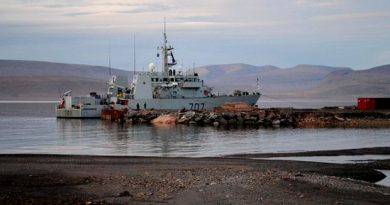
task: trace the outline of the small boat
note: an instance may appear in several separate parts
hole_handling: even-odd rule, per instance
[[[89,96],[83,97],[71,97],[71,91],[67,91],[60,97],[60,101],[58,105],[56,105],[56,117],[59,118],[100,118],[101,114],[101,110],[107,106],[106,99],[101,96],[96,94],[95,92],[91,92]]]

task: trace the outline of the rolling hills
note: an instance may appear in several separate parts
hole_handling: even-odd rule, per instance
[[[206,66],[197,69],[201,76],[205,78],[209,84],[222,92],[230,92],[236,88],[241,89],[255,89],[257,86],[257,78],[259,79],[262,90],[271,93],[288,93],[309,88],[315,85],[333,71],[353,71],[349,68],[320,66],[314,65],[300,65],[290,68],[283,69],[273,66],[254,66],[243,64],[229,64],[231,65]]]
[[[223,65],[212,65],[195,68],[195,70],[207,84],[213,87],[216,93],[229,93],[237,89],[252,91],[257,89],[257,79],[259,79],[261,90],[264,98],[312,98],[345,99],[355,100],[358,96],[367,96],[390,97],[390,64],[364,70],[355,70],[344,67],[334,67],[315,65],[299,65],[289,68],[279,68],[271,65],[263,66],[256,66],[245,64],[225,64]],[[75,95],[87,95],[91,90],[100,93],[106,93],[106,83],[109,78],[108,67],[33,61],[0,60],[0,100],[56,100],[62,91],[72,90]],[[112,74],[132,77],[133,72],[117,69],[112,69]]]
[[[7,60],[0,60],[0,89],[2,90],[0,94],[0,100],[57,100],[62,93],[71,89],[74,95],[87,95],[92,91],[103,94],[107,91],[107,82],[109,78],[109,68],[100,66],[94,66],[74,64],[68,64],[47,62],[33,61]],[[119,75],[125,75],[131,77],[132,73],[122,70],[116,69],[112,69],[112,74]]]

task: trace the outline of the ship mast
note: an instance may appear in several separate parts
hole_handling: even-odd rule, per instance
[[[176,65],[176,62],[173,56],[172,50],[175,49],[169,45],[168,47],[167,43],[168,43],[166,31],[166,21],[164,17],[164,25],[163,42],[163,46],[161,47],[162,57],[162,71],[164,75],[168,75],[169,71],[169,68],[174,65]],[[172,63],[169,63],[168,60],[168,56],[171,55],[172,61]]]
[[[163,41],[162,56],[163,54],[162,62],[163,60],[162,64],[163,63],[162,65],[163,69],[162,69],[164,74],[168,74],[168,69],[169,71],[168,64],[168,56],[167,43],[166,26],[166,21],[164,16],[164,26]]]
[[[109,42],[109,54],[108,59],[109,57],[108,61],[109,59],[109,76],[111,77],[112,76],[111,61],[111,39]]]

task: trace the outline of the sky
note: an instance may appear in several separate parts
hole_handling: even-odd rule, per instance
[[[110,55],[112,67],[133,71],[134,47],[136,51],[136,70],[146,69],[151,62],[161,65],[160,60],[157,56],[157,46],[162,45],[163,22],[165,16],[169,43],[175,48],[174,53],[179,65],[189,67],[217,64],[244,63],[254,65],[272,65],[284,68],[291,67],[301,64],[308,64],[349,67],[355,69],[365,69],[390,63],[390,0],[384,0],[127,0],[0,0],[0,59],[32,60],[108,66]]]

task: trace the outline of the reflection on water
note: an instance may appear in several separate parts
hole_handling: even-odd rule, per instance
[[[76,119],[72,120],[66,119],[57,119],[55,129],[57,133],[56,136],[58,140],[57,145],[61,147],[54,153],[69,153],[69,149],[75,154],[123,155],[171,156],[188,156],[192,157],[205,156],[214,156],[239,153],[280,152],[355,148],[360,147],[386,146],[390,145],[390,139],[388,139],[389,129],[268,129],[254,129],[244,130],[234,129],[230,130],[218,129],[211,127],[204,127],[180,125],[172,126],[127,125],[92,119],[88,120],[84,120]],[[47,150],[52,153],[53,150],[41,147],[40,152]]]
[[[227,130],[213,127],[184,126],[167,126],[127,125],[102,121],[98,119],[79,120],[59,119],[52,117],[38,117],[0,116],[0,153],[39,153],[62,154],[111,155],[154,156],[182,156],[191,157],[214,156],[243,153],[258,153],[326,150],[386,146],[390,146],[390,129],[259,129],[248,129],[244,130],[236,129]]]
[[[75,119],[57,119],[57,134],[65,144],[81,144],[88,145],[88,149],[102,152],[99,154],[111,154],[128,155],[137,153],[147,155],[157,155],[166,156],[170,153],[181,152],[185,153],[198,152],[201,148],[201,135],[198,134],[201,128],[197,127],[162,125],[158,126],[140,125],[133,126],[92,119],[85,120]],[[207,140],[206,136],[203,140]],[[95,152],[91,152],[93,155]]]

